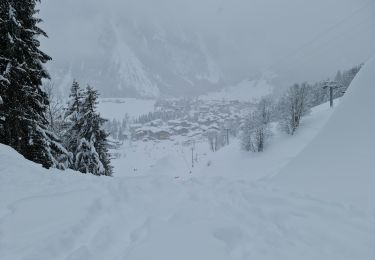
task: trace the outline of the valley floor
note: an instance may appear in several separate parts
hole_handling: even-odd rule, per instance
[[[47,171],[23,159],[8,147],[0,146],[0,259],[11,260],[26,259],[30,260],[53,259],[77,260],[86,259],[157,260],[228,259],[312,259],[375,259],[375,213],[365,208],[358,208],[341,201],[329,201],[306,194],[282,190],[267,181],[300,152],[319,131],[332,112],[323,105],[306,118],[298,134],[292,138],[276,132],[268,150],[263,155],[254,155],[240,151],[237,141],[214,154],[210,153],[206,143],[197,143],[195,149],[199,156],[195,166],[191,168],[190,149],[175,142],[126,144],[114,164],[116,175],[112,178],[87,176],[71,172],[62,173],[56,170]]]

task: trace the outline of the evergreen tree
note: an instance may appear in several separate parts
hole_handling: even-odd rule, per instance
[[[76,152],[78,149],[79,143],[81,138],[80,137],[79,121],[81,116],[81,111],[83,103],[83,92],[80,88],[78,81],[73,81],[70,92],[68,104],[65,112],[64,119],[64,129],[63,138],[65,146],[72,153],[74,159],[76,156]]]
[[[343,77],[341,71],[339,70],[336,74],[336,75],[334,79],[334,81],[341,85],[343,80]]]
[[[346,91],[350,85],[352,81],[357,74],[360,70],[363,64],[361,64],[359,65],[354,67],[348,70],[343,72],[341,81],[340,82],[340,87],[338,90],[338,95],[336,96],[342,96]]]
[[[83,93],[82,90],[81,90],[78,82],[74,80],[72,85],[71,88],[69,96],[70,99],[68,103],[68,107],[66,113],[66,117],[72,117],[72,119],[77,118],[79,113],[80,113],[80,109],[82,104]]]
[[[14,148],[28,159],[41,164],[45,167],[61,167],[58,157],[66,155],[66,151],[60,144],[59,140],[53,133],[48,131],[48,122],[46,118],[47,107],[49,102],[47,95],[42,89],[42,80],[49,77],[48,73],[42,65],[52,58],[39,50],[40,42],[37,40],[38,36],[47,36],[46,33],[37,26],[42,20],[34,16],[39,12],[35,8],[38,0],[1,0],[0,5],[0,94],[4,103],[0,108],[0,140],[1,142]]]
[[[312,107],[317,106],[326,102],[329,100],[329,96],[326,89],[323,88],[325,84],[324,82],[318,82],[312,85],[307,85],[308,87],[308,101],[311,106]]]
[[[91,173],[95,175],[105,175],[105,170],[103,164],[100,160],[99,155],[95,149],[95,148],[92,142],[85,139],[86,138],[81,138],[78,145],[77,149],[77,153],[75,159],[75,169],[83,173]]]
[[[110,164],[110,155],[108,151],[108,145],[107,140],[108,134],[103,129],[103,125],[107,121],[99,116],[101,115],[97,112],[98,96],[98,92],[88,85],[84,93],[84,99],[80,110],[79,111],[80,115],[77,124],[79,131],[79,141],[76,153],[75,162],[75,168],[84,173],[91,173],[95,175],[103,175],[112,176],[112,167]]]

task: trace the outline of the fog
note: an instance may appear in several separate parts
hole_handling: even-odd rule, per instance
[[[180,32],[186,37],[195,36],[203,42],[210,55],[230,82],[240,81],[245,78],[252,78],[264,74],[275,74],[279,76],[281,85],[295,81],[311,81],[323,79],[333,75],[339,69],[345,69],[365,61],[375,53],[375,0],[318,0],[312,1],[290,0],[285,1],[277,0],[108,0],[104,1],[92,0],[44,0],[40,6],[40,15],[44,20],[42,26],[47,32],[50,38],[42,40],[42,48],[55,59],[48,67],[69,63],[78,58],[84,60],[99,53],[104,53],[111,48],[111,35],[106,33],[109,24],[113,24],[126,31],[124,24],[131,23],[142,31],[142,24],[151,24],[160,28],[160,32]]]

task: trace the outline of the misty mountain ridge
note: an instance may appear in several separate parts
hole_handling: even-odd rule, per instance
[[[313,82],[333,76],[338,69],[345,69],[365,61],[374,51],[374,38],[368,32],[373,26],[369,22],[373,16],[371,5],[364,0],[353,1],[321,0],[305,3],[295,0],[281,3],[277,0],[263,1],[252,0],[229,2],[218,0],[195,1],[181,0],[109,0],[105,1],[87,0],[49,0],[40,5],[40,16],[45,22],[41,25],[49,35],[49,39],[42,39],[42,49],[54,59],[47,66],[55,84],[65,93],[75,78],[82,84],[90,84],[99,89],[104,97],[148,97],[195,96],[213,92],[219,92],[228,87],[236,86],[243,81],[262,80],[265,74],[277,74],[277,78],[267,77],[270,84],[281,91],[295,82]],[[361,47],[356,49],[351,47],[360,41]],[[340,12],[331,12],[338,7],[339,2]],[[360,25],[362,30],[355,29]]]
[[[66,90],[74,79],[90,84],[101,90],[103,96],[140,97],[153,98],[161,96],[193,96],[217,90],[226,81],[221,69],[200,37],[193,32],[170,29],[157,24],[143,23],[138,23],[129,20],[120,22],[109,22],[102,24],[96,42],[92,43],[97,51],[94,55],[79,56],[68,61],[59,60],[51,63],[49,70],[53,81],[61,90]]]

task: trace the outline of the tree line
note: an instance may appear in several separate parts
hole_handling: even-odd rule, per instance
[[[97,112],[98,92],[89,86],[84,90],[80,89],[79,84],[74,81],[67,106],[56,107],[47,89],[43,87],[42,81],[51,78],[43,65],[52,58],[39,49],[40,45],[38,36],[48,36],[38,25],[42,20],[35,15],[39,12],[36,8],[38,0],[1,0],[0,5],[0,143],[11,146],[26,158],[40,164],[46,168],[72,169],[87,173],[92,173],[96,175],[112,175],[112,169],[106,142],[107,135],[102,128],[105,121]],[[63,116],[58,116],[55,111],[64,111]]]
[[[298,84],[293,84],[276,103],[271,97],[266,97],[262,98],[255,108],[245,119],[242,127],[241,142],[242,149],[246,151],[259,152],[263,152],[266,145],[272,135],[270,127],[271,122],[276,122],[281,130],[290,135],[294,135],[300,125],[301,119],[306,115],[310,113],[312,107],[325,103],[329,100],[327,90],[323,88],[327,81],[323,81],[313,84],[304,83]],[[361,64],[343,72],[338,71],[334,79],[337,86],[333,94],[333,98],[338,98],[344,95],[350,84],[363,65]]]

